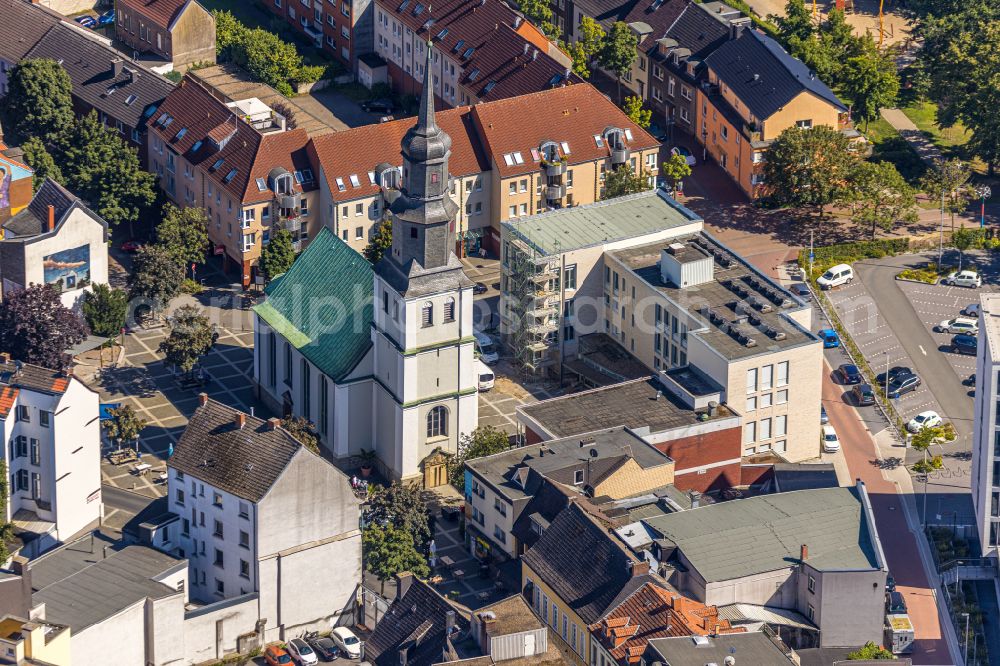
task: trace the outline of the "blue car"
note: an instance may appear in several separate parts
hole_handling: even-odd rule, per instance
[[[114,23],[116,14],[114,8],[101,14],[98,18],[98,24],[103,26],[106,25],[110,25]]]
[[[840,346],[840,341],[837,332],[833,329],[823,329],[818,332],[819,337],[822,339],[824,348],[834,348]]]
[[[84,15],[74,19],[78,24],[84,27],[88,28],[92,28],[96,26],[97,22],[93,16],[88,15]]]

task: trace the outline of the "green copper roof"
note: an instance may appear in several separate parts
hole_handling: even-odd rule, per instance
[[[296,260],[287,272],[267,287],[267,300],[253,308],[259,317],[287,340],[306,358],[334,381],[340,380],[354,369],[371,346],[370,330],[373,319],[373,273],[370,263],[324,227]]]

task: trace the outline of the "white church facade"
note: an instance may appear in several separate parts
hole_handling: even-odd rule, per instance
[[[441,454],[456,454],[460,438],[476,428],[478,420],[477,383],[474,367],[473,286],[453,251],[457,207],[449,195],[448,159],[452,140],[436,125],[431,87],[425,82],[418,119],[402,140],[402,179],[397,167],[385,163],[376,170],[393,221],[392,246],[374,267],[326,228],[317,235],[288,272],[268,285],[266,301],[254,308],[254,382],[259,398],[281,414],[300,416],[314,423],[322,443],[337,460],[348,462],[366,452],[374,452],[383,474],[392,479],[421,479],[430,486],[446,483]]]

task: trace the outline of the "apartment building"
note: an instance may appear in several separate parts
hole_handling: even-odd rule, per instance
[[[823,125],[840,131],[853,140],[864,140],[851,123],[849,109],[806,65],[786,52],[777,41],[755,30],[738,30],[735,38],[725,42],[704,59],[705,70],[698,91],[698,136],[707,153],[722,167],[745,193],[754,199],[767,189],[763,179],[763,165],[768,147],[782,132],[791,127],[806,128]]]
[[[209,218],[208,233],[215,255],[223,256],[225,267],[235,267],[245,287],[256,277],[255,264],[273,231],[283,228],[291,233],[296,249],[301,249],[321,226],[316,209],[319,201],[318,186],[306,147],[309,139],[304,129],[287,129],[286,119],[256,98],[225,102],[215,97],[211,91],[189,75],[183,79],[149,118],[148,168],[160,177],[159,182],[168,199],[182,207],[195,206],[204,209]]]
[[[66,626],[34,620],[30,621],[24,618],[8,615],[0,617],[0,656],[6,663],[16,666],[40,664],[55,666],[69,666],[71,662],[70,655],[70,629]]]
[[[106,221],[88,208],[80,199],[50,178],[46,178],[28,206],[0,226],[0,282],[3,294],[22,289],[32,284],[49,284],[59,291],[61,301],[67,308],[78,308],[85,294],[96,284],[108,284],[108,227]]]
[[[1000,410],[996,398],[1000,389],[1000,311],[1000,298],[992,294],[982,294],[980,298],[980,315],[976,367],[976,385],[974,408],[971,486],[976,525],[983,556],[997,558],[1000,541]]]
[[[373,4],[370,0],[294,0],[261,0],[262,5],[294,28],[319,48],[346,66],[349,71],[356,72],[359,57],[372,52],[373,46]]]
[[[711,606],[718,606],[723,617],[736,617],[726,611],[734,603],[792,611],[801,629],[795,647],[854,647],[870,641],[881,645],[885,611],[885,584],[888,570],[865,485],[859,481],[854,487],[801,490],[713,504],[642,520],[653,541],[651,554],[659,571],[678,592]]]
[[[0,99],[6,96],[8,88],[9,73],[41,39],[50,28],[59,23],[61,19],[57,14],[20,0],[1,0],[0,5],[0,15],[3,19],[0,23]]]
[[[162,60],[164,66],[158,66],[157,70],[169,71],[174,70],[184,72],[192,64],[214,64],[216,59],[216,33],[214,16],[195,0],[115,0],[115,36],[129,48],[144,54],[150,54]]]
[[[100,456],[99,396],[78,379],[66,373],[11,360],[9,354],[0,353],[0,438],[7,443],[0,455],[8,471],[9,495],[2,521],[13,523],[15,531],[25,543],[22,554],[28,557],[35,557],[72,536],[97,525],[102,516]]]
[[[674,461],[629,430],[619,427],[526,446],[469,461],[466,466],[465,483],[468,543],[471,550],[481,556],[497,555],[502,558],[516,558],[525,548],[514,535],[518,521],[533,521],[535,530],[543,529],[545,521],[523,513],[546,480],[574,489],[577,493],[617,500],[663,488],[674,482]]]
[[[440,4],[414,0],[374,0],[374,51],[387,63],[389,83],[398,94],[419,95],[423,80],[427,45],[433,43],[432,75],[434,94],[445,105],[450,107],[470,105],[518,96],[555,87],[580,83],[580,78],[571,72],[572,60],[521,15],[501,0],[444,0]]]
[[[268,619],[265,635],[267,641],[284,638],[290,630],[326,625],[350,605],[361,576],[361,544],[358,502],[345,475],[321,457],[308,451],[274,419],[265,421],[201,396],[200,402],[168,462],[168,508],[179,518],[178,555],[188,558],[189,597],[203,603],[238,599],[252,593],[258,595],[258,617]]]

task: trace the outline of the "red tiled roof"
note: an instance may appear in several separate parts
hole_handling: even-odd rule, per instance
[[[569,153],[564,155],[570,164],[584,163],[609,157],[610,153],[607,143],[599,148],[593,138],[609,126],[630,130],[633,139],[626,142],[633,151],[652,148],[660,145],[656,139],[629,119],[620,109],[590,84],[579,84],[475,106],[472,111],[488,151],[497,167],[500,176],[504,178],[538,170],[538,161],[533,160],[531,151],[547,140],[568,144]],[[517,151],[522,154],[523,164],[506,165],[504,155]]]
[[[188,0],[116,0],[120,5],[139,12],[164,29],[168,27],[178,12],[187,4]]]
[[[346,201],[375,195],[380,187],[371,183],[367,174],[382,162],[395,166],[402,165],[401,141],[405,133],[417,122],[414,117],[385,123],[364,126],[344,131],[313,137],[310,150],[313,159],[322,169],[333,201]],[[482,148],[471,119],[470,107],[460,107],[436,113],[436,122],[450,137],[452,142],[449,170],[453,176],[464,176],[489,170],[489,162]],[[349,179],[352,174],[357,176],[361,187],[353,188]],[[335,181],[340,177],[346,189],[342,193]]]
[[[529,33],[519,15],[501,0],[443,0],[433,3],[428,0],[383,0],[379,4],[387,14],[400,21],[425,39],[433,39],[436,48],[462,63],[462,73],[458,80],[484,101],[501,99],[546,89],[553,85],[566,82],[566,67],[548,55],[543,48],[538,48],[535,40],[524,36]],[[575,83],[582,81],[574,74],[569,74],[568,82]],[[522,22],[520,31],[514,29],[514,24],[519,18]],[[473,80],[470,75],[475,69],[479,71]],[[428,19],[433,19],[433,24],[425,29]],[[493,84],[488,92],[484,90],[492,80]],[[473,52],[467,57],[463,56],[471,48]],[[432,12],[426,8],[432,4]]]
[[[0,418],[7,418],[20,391],[16,388],[7,386],[2,386],[0,389]]]
[[[149,120],[149,132],[162,140],[168,149],[172,149],[196,166],[200,166],[217,187],[227,192],[234,200],[244,203],[253,203],[271,199],[270,190],[260,192],[255,183],[255,177],[265,177],[271,168],[281,166],[290,172],[311,168],[305,147],[308,142],[307,133],[302,129],[263,134],[244,121],[206,88],[194,79],[186,77],[166,98]],[[165,127],[160,126],[160,119],[167,116],[174,119]],[[218,150],[214,149],[212,142],[225,144]],[[306,190],[315,186],[306,183]],[[231,172],[233,176],[225,182]]]

